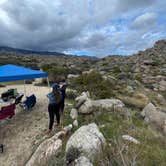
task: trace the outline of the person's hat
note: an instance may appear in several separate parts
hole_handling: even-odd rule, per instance
[[[59,89],[60,87],[58,83],[54,83],[52,86],[53,89]]]

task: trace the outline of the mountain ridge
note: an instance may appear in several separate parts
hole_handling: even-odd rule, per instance
[[[38,51],[26,49],[16,48],[11,47],[7,46],[0,46],[0,52],[4,52],[2,51],[7,52],[14,52],[20,54],[30,54],[45,55],[66,55],[66,54],[58,52],[44,51]]]

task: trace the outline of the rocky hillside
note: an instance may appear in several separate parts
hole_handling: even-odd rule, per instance
[[[7,52],[0,55],[0,64],[13,63],[23,65],[35,68],[41,68],[49,73],[50,78],[56,78],[60,75],[66,76],[68,84],[66,92],[65,108],[63,117],[61,119],[61,128],[54,126],[52,132],[48,135],[45,133],[48,128],[48,118],[46,94],[50,91],[48,87],[36,84],[37,80],[27,86],[27,92],[36,94],[38,100],[37,104],[32,111],[27,112],[17,108],[16,116],[8,121],[0,124],[0,143],[5,145],[4,152],[0,157],[1,165],[7,166],[14,165],[18,165],[34,166],[38,165],[59,166],[65,165],[68,166],[119,166],[123,165],[127,166],[136,165],[165,165],[166,161],[166,61],[166,40],[161,40],[156,43],[153,48],[148,49],[131,56],[110,56],[100,59],[88,57],[63,56],[20,55]],[[7,85],[7,86],[20,89],[24,85]],[[8,87],[2,87],[0,90],[4,91]]]
[[[158,90],[165,91],[166,89],[162,86],[166,84],[166,40],[161,40],[157,42],[156,42],[154,46],[154,47],[145,50],[131,56],[109,56],[104,58],[97,62],[94,67],[98,70],[114,76],[119,79],[126,80],[137,80],[144,84],[150,88],[155,90],[160,89]]]
[[[97,61],[97,58],[93,57],[81,56],[77,56],[61,54],[55,55],[43,55],[35,54],[29,53],[31,54],[25,54],[13,52],[5,51],[0,51],[0,65],[12,63],[11,64],[21,65],[33,68],[39,69],[44,64],[51,64],[54,66],[60,66],[69,68],[73,68],[77,69],[81,71],[85,68],[86,70],[89,69],[89,66]]]

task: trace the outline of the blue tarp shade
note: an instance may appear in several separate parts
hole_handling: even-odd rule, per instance
[[[42,72],[38,70],[34,70],[27,68],[19,66],[9,64],[7,65],[0,66],[0,82],[6,82],[11,81],[24,80],[37,78],[46,77],[48,76],[48,74],[44,72]]]

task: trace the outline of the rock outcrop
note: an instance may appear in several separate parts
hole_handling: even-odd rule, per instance
[[[141,114],[144,118],[146,122],[150,124],[156,128],[160,130],[165,134],[166,134],[166,113],[165,113],[161,111],[156,109],[156,107],[151,103],[149,103],[143,110],[141,113]]]
[[[88,96],[86,92],[83,92],[82,95],[76,98],[77,104],[76,103],[78,111],[78,112],[84,114],[89,114],[95,111],[102,110],[119,112],[121,114],[128,117],[129,115],[129,114],[122,101],[121,101],[117,99],[105,99],[95,100],[91,100],[89,97],[89,93]]]
[[[62,148],[62,142],[61,137],[65,136],[72,128],[72,125],[70,125],[65,127],[64,128],[64,129],[56,134],[52,137],[48,139],[47,139],[43,142],[42,142],[26,164],[26,166],[45,165],[47,165],[48,161],[53,157],[55,157],[61,152]]]
[[[33,154],[31,158],[26,165],[27,166],[42,165],[42,164],[45,165],[49,160],[52,156],[54,156],[58,155],[61,150],[62,146],[62,142],[59,138],[58,140],[59,134],[56,134],[55,136],[45,141],[41,144],[40,145],[37,149],[35,153]]]

